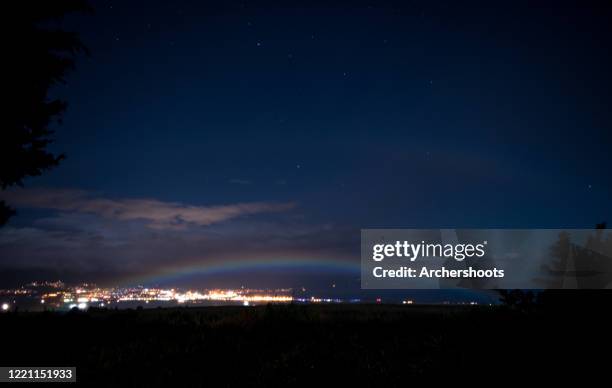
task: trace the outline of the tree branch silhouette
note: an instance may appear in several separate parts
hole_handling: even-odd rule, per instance
[[[3,49],[5,56],[3,60],[6,99],[3,103],[3,115],[0,133],[0,189],[4,190],[12,186],[23,186],[23,179],[27,177],[39,176],[45,171],[58,165],[64,157],[64,154],[55,155],[46,149],[52,141],[53,131],[49,128],[52,122],[60,122],[67,106],[67,102],[57,99],[49,99],[48,93],[50,88],[57,84],[65,83],[65,77],[68,72],[74,69],[76,56],[88,52],[76,33],[65,31],[52,26],[67,14],[75,12],[88,12],[93,11],[85,0],[26,0],[13,3],[7,12],[3,26],[6,45]],[[0,201],[0,226],[4,225],[15,212],[4,201]]]

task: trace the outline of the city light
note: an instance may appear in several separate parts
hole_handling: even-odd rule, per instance
[[[238,289],[192,289],[162,288],[138,286],[132,287],[99,287],[94,284],[88,284],[68,285],[60,281],[53,282],[33,282],[15,289],[8,289],[0,290],[0,296],[19,297],[27,310],[31,304],[25,300],[30,298],[47,309],[76,309],[85,310],[95,306],[101,308],[116,304],[118,308],[149,305],[159,306],[159,303],[165,303],[183,305],[205,305],[210,302],[217,304],[225,304],[247,306],[255,306],[259,304],[280,303],[304,303],[309,304],[332,303],[344,303],[342,299],[307,295],[293,296],[294,290],[289,288],[281,289],[253,289],[242,286]],[[10,305],[5,303],[2,307],[3,312],[12,309]]]

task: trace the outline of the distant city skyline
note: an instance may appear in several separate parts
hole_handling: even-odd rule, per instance
[[[295,289],[257,289],[245,287],[231,288],[171,288],[136,286],[126,287],[101,287],[93,283],[69,284],[60,281],[36,281],[14,288],[0,289],[0,306],[2,312],[21,311],[66,311],[74,309],[85,310],[92,308],[114,309],[153,308],[159,307],[225,305],[253,306],[271,304],[392,304],[397,305],[434,304],[460,305],[497,304],[495,297],[483,298],[483,295],[473,294],[471,299],[467,294],[462,298],[449,292],[450,298],[435,300],[419,297],[402,296],[384,292],[356,297],[334,295],[331,291],[312,291],[305,288]]]

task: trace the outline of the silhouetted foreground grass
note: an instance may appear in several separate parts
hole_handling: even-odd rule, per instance
[[[218,307],[139,310],[98,310],[85,313],[13,313],[0,315],[2,337],[1,366],[77,366],[77,377],[81,385],[114,386],[233,386],[326,385],[335,381],[351,386],[405,386],[416,379],[468,381],[476,379],[493,383],[523,377],[531,379],[531,373],[546,377],[596,373],[607,363],[609,326],[608,314],[594,315],[587,309],[561,309],[520,312],[498,307],[472,307],[353,305],[314,306],[277,305],[256,307]]]

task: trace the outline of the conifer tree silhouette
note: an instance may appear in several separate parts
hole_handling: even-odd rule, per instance
[[[50,124],[55,121],[61,122],[62,116],[67,106],[67,102],[57,99],[49,100],[48,91],[54,85],[65,82],[65,75],[74,68],[76,55],[83,53],[89,53],[76,34],[53,26],[66,14],[74,12],[88,12],[92,10],[85,0],[23,0],[5,5],[2,30],[4,38],[3,53],[3,87],[4,97],[0,127],[0,189],[4,190],[14,185],[23,186],[23,178],[40,175],[45,171],[58,165],[65,155],[54,155],[47,150],[47,146],[52,142]],[[0,201],[0,227],[15,213],[5,201]]]

